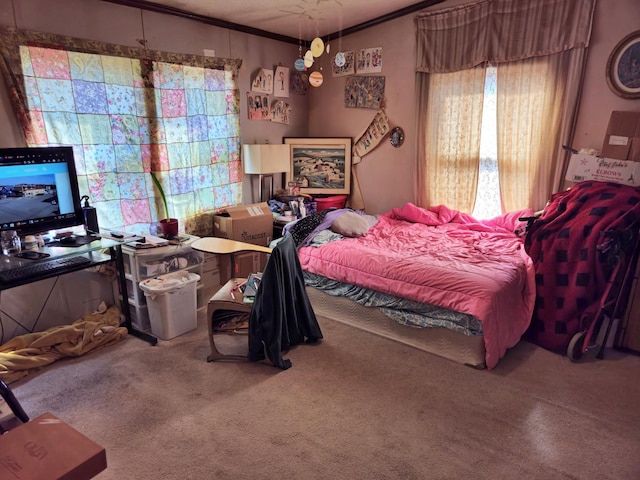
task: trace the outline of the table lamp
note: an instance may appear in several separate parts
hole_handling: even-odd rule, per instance
[[[270,199],[273,195],[273,174],[287,172],[290,168],[290,146],[285,144],[245,144],[243,147],[243,172],[247,174],[259,176],[259,194],[260,202]],[[269,189],[268,195],[265,200],[263,193],[263,181],[265,177],[270,178]]]

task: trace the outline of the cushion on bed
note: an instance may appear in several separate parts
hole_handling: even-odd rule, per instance
[[[361,214],[346,211],[334,220],[330,228],[331,231],[338,233],[346,237],[359,237],[365,235],[368,231],[370,227],[370,223]]]

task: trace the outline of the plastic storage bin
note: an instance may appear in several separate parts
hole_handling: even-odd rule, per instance
[[[197,328],[197,295],[196,284],[200,279],[200,275],[184,270],[141,281],[139,287],[143,290],[147,303],[151,333],[163,340],[168,340],[188,332]]]
[[[347,195],[335,195],[331,196],[322,198],[319,197],[314,199],[317,205],[317,210],[318,212],[332,208],[337,208],[339,209],[344,208],[347,199]]]

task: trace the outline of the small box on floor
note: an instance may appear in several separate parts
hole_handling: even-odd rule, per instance
[[[106,453],[105,449],[50,413],[46,413],[28,422],[20,425],[0,437],[0,478],[39,480],[59,479],[72,480],[85,480],[97,475],[107,467]]]

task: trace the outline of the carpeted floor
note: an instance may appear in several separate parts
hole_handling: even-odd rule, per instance
[[[77,359],[59,361],[41,372],[10,385],[31,418],[49,411],[107,448],[108,469],[97,477],[101,480],[308,479],[594,479],[631,480],[640,478],[640,357],[608,351],[605,359],[578,364],[524,342],[511,350],[494,371],[475,370],[320,317],[325,340],[317,346],[301,345],[284,356],[292,360],[293,368],[283,372],[263,363],[206,363],[209,348],[206,325],[180,337],[151,346],[131,335],[116,345]]]

